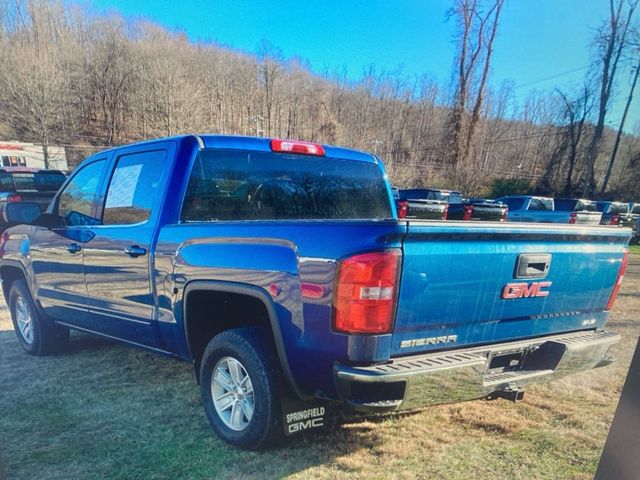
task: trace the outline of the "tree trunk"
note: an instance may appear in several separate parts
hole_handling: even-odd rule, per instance
[[[601,189],[601,194],[606,191],[616,157],[620,142],[625,121],[629,110],[633,95],[640,71],[640,61],[636,68],[632,83],[623,114],[617,133],[615,142],[607,168],[606,174]]]

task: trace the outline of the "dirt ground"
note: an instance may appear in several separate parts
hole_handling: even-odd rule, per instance
[[[213,435],[205,418],[191,366],[76,333],[67,355],[41,358],[29,357],[20,350],[5,307],[0,309],[0,460],[9,479],[130,478],[159,479],[244,478],[294,478],[299,479],[368,478],[502,478],[521,479],[593,478],[640,331],[640,255],[632,255],[625,282],[607,328],[622,334],[623,339],[613,352],[618,359],[614,365],[531,388],[522,403],[476,401],[428,408],[416,413],[370,418],[344,417],[323,431],[290,439],[281,446],[264,452],[244,452],[228,447]]]

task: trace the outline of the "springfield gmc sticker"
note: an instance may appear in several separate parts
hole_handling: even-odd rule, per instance
[[[288,435],[296,433],[301,431],[324,426],[325,407],[315,407],[286,414],[286,424],[285,428]]]

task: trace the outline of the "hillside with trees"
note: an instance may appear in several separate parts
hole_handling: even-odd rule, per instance
[[[640,200],[640,137],[617,131],[621,119],[608,116],[613,97],[633,97],[622,71],[637,71],[640,57],[637,23],[634,16],[637,1],[611,0],[611,18],[596,26],[593,45],[584,45],[593,52],[593,63],[579,89],[531,92],[523,101],[511,83],[494,88],[489,80],[495,39],[499,34],[503,0],[460,0],[453,2],[449,20],[455,23],[457,56],[452,61],[452,84],[442,84],[427,75],[415,78],[370,67],[357,81],[339,72],[313,73],[302,58],[284,58],[277,47],[263,40],[253,53],[239,52],[211,42],[198,42],[147,21],[130,21],[114,14],[97,14],[77,4],[54,0],[0,0],[0,138],[35,142],[44,145],[64,145],[73,164],[98,149],[133,141],[191,132],[221,133],[302,139],[342,145],[374,152],[383,158],[392,181],[399,186],[422,185],[459,188],[470,194],[490,194],[498,189],[549,194],[598,196]]]

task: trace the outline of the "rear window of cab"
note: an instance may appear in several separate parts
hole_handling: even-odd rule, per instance
[[[221,150],[205,149],[199,153],[193,165],[183,205],[181,219],[188,222],[246,220],[339,219],[393,219],[390,199],[382,171],[377,164],[357,161],[305,155],[233,150]]]

